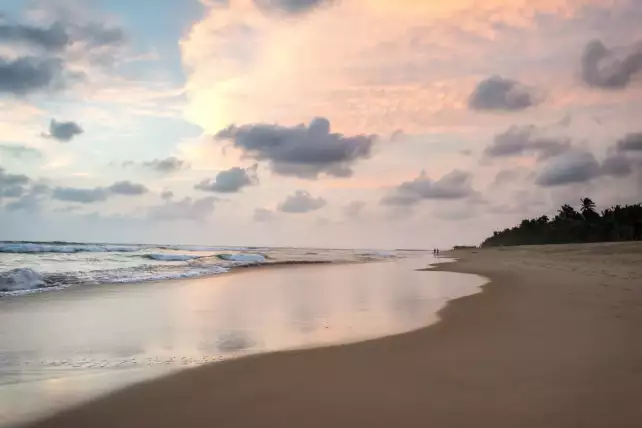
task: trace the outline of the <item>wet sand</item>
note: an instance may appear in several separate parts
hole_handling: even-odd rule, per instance
[[[409,333],[350,345],[260,355],[203,366],[119,391],[108,397],[58,415],[40,423],[37,427],[191,427],[210,426],[239,427],[524,427],[639,427],[642,420],[642,329],[642,244],[621,244],[515,248],[459,252],[460,262],[440,266],[440,270],[481,274],[491,279],[483,293],[459,299],[443,310],[441,323]]]

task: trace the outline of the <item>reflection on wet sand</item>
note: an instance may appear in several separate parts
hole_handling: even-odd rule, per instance
[[[416,272],[429,260],[413,258],[389,262],[349,265],[292,267],[250,270],[237,274],[183,281],[86,287],[0,301],[0,423],[7,424],[38,412],[44,412],[79,402],[118,387],[172,370],[253,353],[350,342],[408,331],[430,324],[437,319],[437,312],[447,300],[476,292],[485,280],[479,277],[440,272]]]

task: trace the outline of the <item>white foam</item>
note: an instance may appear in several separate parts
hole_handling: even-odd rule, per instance
[[[153,260],[166,261],[187,261],[197,259],[203,256],[188,255],[180,254],[156,253],[152,253],[150,254],[146,254],[142,256]]]
[[[257,263],[265,261],[265,256],[258,254],[219,254],[217,257],[223,260],[237,262],[255,262]]]
[[[139,283],[153,281],[184,279],[224,273],[229,271],[229,268],[213,265],[202,267],[189,267],[183,270],[166,272],[128,271],[119,270],[96,273],[89,272],[76,276],[72,282],[66,282],[63,277],[59,277],[56,284],[46,285],[42,275],[28,268],[15,269],[0,274],[0,295],[20,295],[37,293],[47,291],[57,291],[73,286],[81,286],[85,284],[114,284]],[[4,282],[4,278],[14,271],[21,271],[14,282]]]
[[[128,277],[115,277],[100,282],[107,283],[128,283],[165,280],[199,277],[200,276],[224,273],[230,270],[221,266],[209,266],[211,267],[192,269],[182,272],[160,273],[151,273],[147,275],[140,275]]]
[[[66,253],[89,252],[129,252],[138,251],[141,247],[129,246],[103,245],[89,245],[81,244],[77,245],[67,244],[50,244],[28,243],[0,243],[0,253]]]
[[[170,250],[183,251],[244,251],[249,250],[249,248],[237,247],[225,247],[203,246],[177,245],[163,245],[158,247],[158,248]]]
[[[133,252],[138,251],[142,248],[134,246],[125,246],[109,245],[105,245],[97,248],[102,248],[101,252],[102,251],[109,252]]]
[[[0,291],[10,291],[29,290],[39,288],[45,285],[44,279],[42,275],[34,270],[29,268],[19,268],[0,273]]]

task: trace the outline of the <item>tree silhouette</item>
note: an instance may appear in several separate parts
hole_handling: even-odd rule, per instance
[[[581,205],[582,203],[581,210],[582,214],[585,215],[588,213],[596,213],[595,208],[596,206],[594,202],[589,198],[584,198],[582,199],[581,200]]]
[[[567,204],[566,204],[562,206],[558,212],[558,217],[565,220],[576,220],[582,218],[582,216],[571,206]]]
[[[552,220],[545,215],[535,219],[524,219],[518,226],[495,232],[482,243],[482,247],[521,245],[548,244],[642,240],[642,207],[640,203],[623,207],[619,205],[603,210],[601,214],[597,212],[595,203],[589,198],[582,198],[579,213],[573,207],[567,204],[563,205]]]

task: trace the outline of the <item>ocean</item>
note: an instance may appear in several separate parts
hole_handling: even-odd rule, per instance
[[[276,248],[174,245],[51,242],[0,242],[0,296],[58,290],[64,287],[92,284],[129,283],[199,277],[224,273],[234,268],[270,264],[366,262],[401,256],[409,252],[398,251],[291,248]]]

